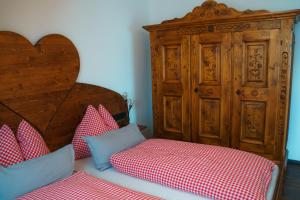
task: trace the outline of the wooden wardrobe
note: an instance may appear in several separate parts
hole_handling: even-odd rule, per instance
[[[155,137],[188,141],[200,143],[225,146],[255,153],[275,161],[279,165],[284,161],[286,153],[286,146],[290,97],[292,62],[294,37],[293,32],[295,23],[300,10],[272,13],[265,10],[251,11],[253,10],[239,11],[211,0],[205,2],[182,18],[165,21],[158,25],[145,26],[144,28],[150,32],[151,40],[152,77],[154,124]]]

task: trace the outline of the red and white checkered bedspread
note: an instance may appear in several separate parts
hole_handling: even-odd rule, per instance
[[[120,172],[143,179],[188,192],[191,192],[199,195],[217,200],[262,200],[266,199],[266,195],[271,179],[274,163],[266,159],[256,155],[241,151],[228,148],[206,145],[159,139],[150,139],[133,148],[116,154],[111,157],[111,164]]]
[[[158,200],[160,199],[146,194],[141,193],[119,186],[100,179],[94,177],[89,175],[84,172],[79,172],[66,179],[57,182],[41,188],[29,193],[22,197],[18,198],[18,200],[42,200],[40,199],[50,200],[100,200],[98,199],[105,200]]]

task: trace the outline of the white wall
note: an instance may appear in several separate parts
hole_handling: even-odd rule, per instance
[[[295,33],[296,37],[295,42],[293,85],[291,105],[291,114],[290,119],[289,138],[288,143],[289,155],[289,159],[296,160],[300,161],[300,93],[300,23],[296,25],[296,29]],[[150,24],[155,24],[168,19],[172,19],[176,17],[181,17],[192,10],[195,7],[202,4],[205,0],[149,0],[149,8]],[[247,0],[218,0],[218,1],[226,4],[231,7],[241,10],[252,9],[266,9],[272,11],[279,11],[295,9],[300,9],[300,0]]]
[[[65,35],[73,41],[79,52],[81,60],[81,69],[78,81],[103,86],[121,93],[128,92],[129,96],[137,100],[136,109],[131,112],[132,121],[152,126],[151,85],[150,55],[148,34],[140,27],[151,24],[158,23],[164,20],[183,16],[196,6],[201,4],[204,0],[105,0],[0,0],[0,30],[6,30],[18,32],[34,43],[43,36],[50,33],[59,33]],[[295,102],[300,102],[300,53],[300,23],[296,28],[296,44],[291,116],[290,122],[290,133],[288,146],[291,159],[300,160],[300,123],[299,119],[300,105]],[[249,9],[268,9],[274,11],[300,8],[300,0],[253,0],[249,1],[233,0],[218,0],[240,10]]]
[[[131,119],[140,123],[148,125],[150,116],[148,108],[150,96],[148,87],[150,82],[149,70],[146,66],[146,43],[148,35],[143,31],[142,26],[148,23],[148,10],[147,1],[131,0],[122,1],[118,0],[9,0],[0,0],[0,30],[7,30],[16,32],[26,36],[33,44],[45,34],[56,33],[63,34],[73,41],[79,51],[81,62],[81,67],[78,81],[103,86],[121,93],[128,92],[129,97],[136,99],[136,108],[131,113]]]
[[[149,9],[150,23],[156,24],[168,19],[183,17],[184,15],[193,10],[193,8],[202,4],[205,0],[149,0]],[[235,8],[239,10],[254,9],[252,10],[259,9],[266,9],[272,11],[279,11],[295,9],[300,9],[300,0],[242,0],[215,0],[220,3],[224,3],[230,7]]]

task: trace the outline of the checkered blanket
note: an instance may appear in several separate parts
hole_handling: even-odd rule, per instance
[[[108,182],[94,177],[89,175],[84,172],[78,172],[70,177],[61,181],[57,182],[41,188],[29,193],[22,197],[18,198],[18,200],[42,200],[40,199],[50,200],[100,200],[98,199],[105,200],[158,200],[160,199],[152,196],[137,192],[131,190]]]
[[[272,174],[272,170],[274,163],[262,157],[250,153],[223,147],[214,146],[159,139],[151,139],[131,149],[115,154],[111,158],[111,164],[120,172],[136,177],[177,189],[217,200],[265,200]]]

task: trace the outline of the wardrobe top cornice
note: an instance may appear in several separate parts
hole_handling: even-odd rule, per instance
[[[213,0],[206,0],[202,5],[195,8],[194,10],[183,17],[165,21],[160,24],[152,25],[148,26],[144,26],[144,30],[145,29],[149,31],[162,30],[177,27],[183,27],[187,25],[189,26],[193,25],[197,25],[221,23],[240,22],[250,21],[271,20],[278,19],[293,18],[298,22],[300,19],[300,9],[293,10],[281,12],[272,12],[265,10],[251,10],[239,11],[233,8],[231,8],[226,5],[222,3],[218,3]]]

